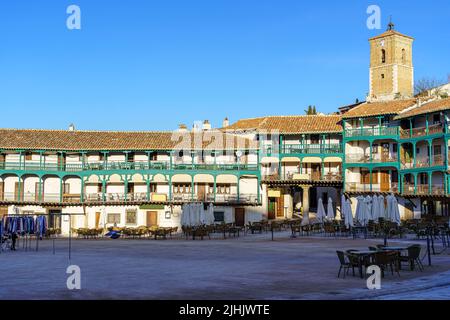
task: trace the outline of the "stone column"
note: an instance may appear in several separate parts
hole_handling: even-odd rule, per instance
[[[309,192],[310,186],[306,185],[302,185],[301,187],[303,191],[302,203],[303,213],[303,220],[302,224],[309,224]]]

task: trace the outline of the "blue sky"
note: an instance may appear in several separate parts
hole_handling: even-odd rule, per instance
[[[409,0],[385,1],[348,0],[344,1],[254,0],[129,0],[125,1],[103,0],[7,0],[0,2],[0,107],[2,111],[0,128],[38,128],[65,129],[72,121],[78,129],[109,130],[172,130],[180,123],[192,124],[196,120],[209,119],[214,126],[219,126],[226,115],[232,122],[240,118],[268,115],[302,114],[309,104],[317,105],[318,110],[326,113],[334,111],[340,106],[364,98],[368,90],[369,38],[383,31],[391,14],[398,31],[415,37],[414,56],[416,78],[427,76],[445,79],[450,72],[450,4],[448,0],[424,1]],[[383,30],[368,30],[366,26],[366,10],[369,4],[378,4],[382,9]],[[66,27],[66,8],[71,4],[79,4],[82,14],[82,29],[69,31]]]

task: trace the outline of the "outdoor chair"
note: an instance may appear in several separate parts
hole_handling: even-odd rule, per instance
[[[389,267],[391,270],[392,275],[394,274],[394,270],[400,277],[398,265],[398,253],[393,251],[377,251],[379,252],[375,252],[374,259],[374,264],[380,267],[382,273],[382,277],[384,277],[385,272]]]
[[[403,262],[408,262],[410,265],[410,270],[414,270],[416,264],[421,272],[422,270],[423,272],[423,266],[420,259],[421,246],[419,245],[412,245],[408,247],[408,255],[406,256],[400,256],[400,263]]]
[[[368,247],[370,251],[376,251],[380,250],[376,247],[370,246]]]
[[[342,270],[344,271],[343,276],[344,279],[346,275],[346,274],[352,266],[350,262],[347,258],[346,254],[342,251],[336,251],[338,257],[340,262],[340,266],[338,274],[338,278],[340,278],[340,274]],[[353,273],[354,275],[354,271],[353,269]]]

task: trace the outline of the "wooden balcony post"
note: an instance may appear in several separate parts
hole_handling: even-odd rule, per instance
[[[380,136],[381,134],[382,120],[381,122],[382,118],[380,115],[378,118],[379,133]]]
[[[191,176],[191,199],[193,202],[194,198],[194,186],[195,188],[194,181],[194,176]]]
[[[432,156],[433,158],[432,151],[432,140],[427,139],[428,147],[429,164],[429,167],[432,167],[433,165],[433,160]]]
[[[412,123],[412,119],[411,118],[407,119],[409,120],[410,128],[410,137],[413,137],[413,132]]]
[[[172,176],[170,175],[168,176],[169,192],[169,201],[172,201]]]
[[[148,201],[152,200],[150,198],[150,179],[149,175],[147,175],[146,182],[146,197],[147,201]]]
[[[373,174],[372,170],[373,170],[370,166],[369,171],[369,182],[370,190],[372,193],[373,185],[372,187],[373,179]]]
[[[417,173],[413,173],[414,183],[414,195],[418,194],[417,193]]]
[[[60,198],[60,203],[64,202],[63,201],[63,179],[64,178],[60,177],[60,195],[59,200]]]
[[[237,179],[237,202],[241,201],[240,200],[240,177],[238,174]]]
[[[38,191],[38,201],[41,202],[42,202],[43,198],[42,200],[42,185],[43,183],[42,176],[39,176],[38,188],[37,193]]]
[[[426,135],[430,134],[429,133],[429,124],[428,117],[429,116],[425,115],[426,130]]]
[[[80,199],[81,203],[85,202],[84,201],[84,177],[81,177],[81,184]]]
[[[258,173],[257,180],[257,202],[260,203],[260,177]]]
[[[416,142],[414,142],[416,141],[412,142],[413,150],[413,167],[416,167]]]
[[[431,171],[427,173],[428,175],[428,192],[430,196],[432,193],[432,171]]]
[[[128,175],[125,175],[124,188],[124,200],[127,201],[128,197]]]
[[[216,196],[217,190],[216,191],[217,185],[217,177],[215,174],[213,178],[214,179],[213,182],[213,201],[215,204],[216,200]]]
[[[106,201],[106,182],[105,178],[103,178],[102,183],[102,200],[105,201]]]

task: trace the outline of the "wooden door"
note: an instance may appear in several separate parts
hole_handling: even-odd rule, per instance
[[[381,158],[382,162],[387,162],[389,159],[389,143],[383,143],[381,146]]]
[[[148,211],[146,212],[147,220],[146,218],[147,227],[157,226],[158,223],[157,218],[157,211]]]
[[[284,197],[282,193],[277,199],[277,205],[276,216],[279,217],[284,217]]]
[[[23,201],[24,197],[24,184],[22,181],[20,189],[20,197],[19,201]],[[15,182],[15,190],[14,197],[16,200],[19,194],[19,182]]]
[[[390,189],[390,176],[388,172],[386,172],[380,171],[380,191],[383,192],[388,192]]]
[[[245,224],[245,209],[243,208],[235,208],[235,225],[238,226],[244,226]]]
[[[95,215],[95,228],[98,229],[99,227],[100,220],[101,214],[101,212],[96,212]]]
[[[198,184],[197,187],[197,192],[198,200],[205,200],[206,193],[206,189],[204,184]]]
[[[269,198],[268,207],[268,219],[271,220],[275,219],[276,215],[276,208],[277,204],[275,198]]]
[[[319,164],[311,164],[311,168],[312,172],[311,176],[311,180],[318,181],[321,179],[321,165]]]

